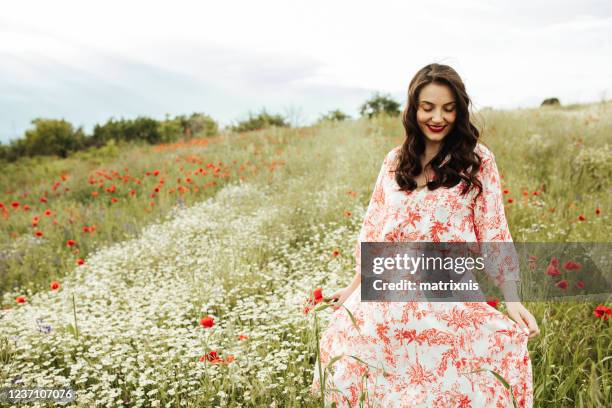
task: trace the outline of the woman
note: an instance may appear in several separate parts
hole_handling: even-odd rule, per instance
[[[468,109],[470,101],[462,81],[454,69],[446,65],[430,64],[419,71],[409,84],[407,105],[402,116],[407,140],[386,155],[371,198],[355,250],[357,269],[352,283],[332,296],[337,303],[329,325],[320,340],[320,358],[323,368],[332,362],[326,382],[326,403],[334,402],[339,406],[357,406],[360,399],[381,407],[513,407],[512,395],[492,370],[509,382],[515,400],[520,407],[531,407],[533,403],[531,366],[526,341],[539,333],[535,319],[526,308],[516,300],[516,276],[493,276],[505,297],[508,314],[514,321],[484,302],[361,302],[360,242],[512,242],[505,216],[499,175],[494,156],[484,145],[478,143],[479,133],[470,121]],[[316,368],[311,391],[320,391],[319,373]],[[458,323],[457,319],[465,319],[469,324]],[[352,312],[350,316],[340,304]]]

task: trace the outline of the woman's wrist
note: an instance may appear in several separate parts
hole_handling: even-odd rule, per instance
[[[499,287],[505,302],[508,303],[514,302],[515,303],[520,303],[519,295],[518,294],[516,281],[504,281]]]

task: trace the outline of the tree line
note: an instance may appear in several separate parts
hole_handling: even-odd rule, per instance
[[[196,137],[211,137],[217,135],[220,130],[218,123],[210,116],[204,113],[193,113],[189,116],[179,115],[172,118],[168,115],[162,120],[156,120],[148,117],[140,116],[134,119],[109,119],[105,124],[96,124],[91,135],[85,134],[82,127],[76,128],[69,122],[63,119],[36,118],[31,121],[32,128],[27,130],[23,138],[11,141],[8,145],[0,144],[0,160],[15,161],[24,156],[53,155],[63,158],[67,157],[73,152],[94,147],[102,147],[112,139],[116,142],[121,141],[154,144],[175,142],[180,139],[186,140]],[[235,122],[224,129],[233,132],[243,132],[263,129],[271,127],[290,127],[289,119],[279,114],[270,114],[264,108],[257,114],[249,113],[248,118]],[[376,93],[372,97],[362,104],[359,109],[360,115],[370,118],[378,114],[399,115],[400,104],[387,95]],[[352,120],[350,116],[339,110],[332,110],[320,117],[317,122]]]

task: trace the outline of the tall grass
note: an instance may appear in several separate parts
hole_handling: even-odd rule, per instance
[[[187,175],[172,160],[235,163],[236,174],[203,195],[185,196],[185,208],[175,208],[176,196],[160,194],[157,216],[145,211],[141,201],[116,208],[108,205],[89,212],[107,238],[77,238],[88,245],[85,265],[64,268],[64,275],[44,274],[55,251],[65,250],[65,237],[59,231],[45,241],[57,249],[44,249],[38,273],[30,275],[30,292],[21,287],[5,289],[0,327],[0,384],[71,385],[77,389],[78,405],[88,406],[95,401],[107,406],[320,406],[320,401],[308,391],[314,367],[314,333],[301,305],[316,286],[328,294],[349,282],[354,267],[353,246],[383,155],[402,142],[403,133],[398,119],[377,118],[304,129],[278,129],[225,138],[207,147],[176,146],[157,152],[125,147],[112,163],[97,163],[110,168],[126,168],[141,175],[145,170],[164,169],[167,180]],[[609,241],[610,231],[610,105],[595,105],[569,111],[559,109],[482,112],[478,117],[484,141],[495,154],[507,195],[506,212],[515,241]],[[610,322],[593,316],[593,302],[568,303],[536,302],[527,304],[540,323],[541,335],[530,342],[536,407],[595,407],[612,405]],[[72,191],[90,192],[85,176],[92,168],[76,160]],[[72,206],[84,214],[86,206],[76,196],[63,197],[58,211],[65,212]],[[10,276],[28,273],[35,259],[9,265]],[[236,359],[226,364],[212,364],[205,357],[211,350]],[[121,225],[132,220],[133,238],[120,237]],[[199,319],[207,314],[215,317],[214,328],[199,327]],[[38,180],[20,179],[18,186],[36,191]],[[8,225],[11,231],[20,231],[19,216],[12,214]],[[60,290],[47,289],[52,275],[62,281]],[[254,163],[249,174],[237,173],[239,164]],[[15,304],[15,296],[27,294],[26,304]],[[15,186],[14,173],[0,185]],[[329,316],[322,312],[319,317],[324,327]],[[46,174],[34,166],[33,174]]]

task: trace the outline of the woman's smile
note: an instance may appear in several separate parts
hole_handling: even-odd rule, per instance
[[[439,126],[430,125],[428,124],[427,126],[430,131],[437,133],[442,132],[446,127],[446,125],[437,125]]]

